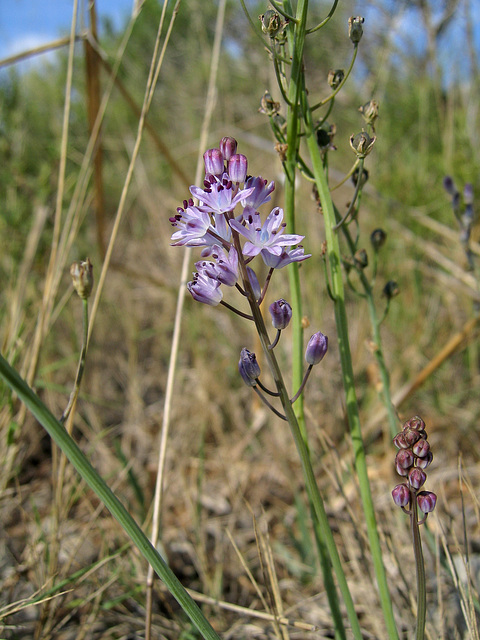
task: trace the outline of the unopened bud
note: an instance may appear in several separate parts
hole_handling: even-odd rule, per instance
[[[473,186],[471,183],[467,183],[464,187],[464,202],[466,206],[472,205],[473,203]]]
[[[410,484],[413,489],[417,490],[421,488],[425,482],[427,477],[424,471],[417,467],[415,467],[409,471],[408,478]]]
[[[414,417],[406,421],[403,425],[403,430],[407,430],[424,431],[425,429],[425,423],[421,417],[419,416],[414,416]]]
[[[88,257],[85,261],[75,262],[70,266],[70,274],[72,278],[72,282],[75,289],[80,298],[87,299],[90,295],[94,284],[93,271],[93,267]]]
[[[328,349],[328,338],[322,332],[316,332],[310,339],[307,345],[305,355],[305,359],[308,364],[313,365],[318,364],[324,357]]]
[[[415,455],[420,458],[425,458],[429,452],[430,450],[430,446],[427,440],[423,439],[420,439],[413,445],[412,450]]]
[[[237,142],[235,138],[228,136],[224,136],[220,142],[219,148],[225,160],[228,162],[232,156],[236,153],[237,147]]]
[[[389,300],[398,295],[400,292],[399,286],[398,286],[397,282],[392,280],[387,282],[383,290],[383,295]]]
[[[205,170],[206,175],[222,176],[224,169],[224,158],[222,153],[219,149],[215,148],[213,149],[209,149],[203,154]]]
[[[400,507],[408,507],[410,500],[410,490],[406,484],[400,484],[395,486],[392,492],[392,497],[396,505]]]
[[[249,386],[256,386],[256,380],[260,375],[261,371],[256,359],[255,354],[244,347],[241,351],[240,359],[238,365],[239,371],[245,383]]]
[[[228,161],[228,171],[231,181],[237,183],[242,183],[246,180],[248,162],[246,156],[242,154],[234,154]]]
[[[377,251],[385,244],[387,236],[386,232],[383,229],[379,228],[373,231],[370,236],[370,241],[375,251]]]
[[[430,465],[433,460],[433,455],[431,451],[430,451],[423,457],[419,458],[418,457],[416,462],[417,466],[421,469],[425,469]]]
[[[403,433],[397,433],[395,437],[393,439],[393,444],[399,449],[408,449],[409,445],[406,441],[404,437]]]
[[[269,308],[270,314],[271,314],[273,327],[278,330],[282,330],[286,328],[290,322],[292,315],[292,309],[288,302],[283,299],[279,299],[272,303]]]
[[[448,175],[444,177],[443,181],[443,185],[445,189],[449,195],[454,196],[457,192],[457,191],[453,178]]]
[[[359,159],[365,158],[371,151],[376,140],[376,135],[372,138],[365,130],[359,133],[350,137],[350,145],[352,149],[356,154]]]
[[[421,491],[417,496],[417,502],[419,507],[424,514],[432,512],[435,508],[437,500],[437,497],[435,493],[428,491]]]
[[[407,470],[413,467],[414,461],[414,457],[412,453],[409,449],[402,449],[397,452],[395,460],[395,464],[398,472],[398,468],[403,470]],[[399,475],[407,475],[406,473],[402,473]]]
[[[348,21],[348,35],[350,39],[355,45],[359,43],[362,37],[363,33],[363,28],[364,18],[360,16],[355,17],[351,16]]]
[[[345,76],[344,69],[338,69],[336,70],[331,70],[328,72],[327,81],[330,87],[335,90],[342,82]]]

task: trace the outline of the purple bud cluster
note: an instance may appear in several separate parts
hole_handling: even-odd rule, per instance
[[[393,443],[399,450],[396,455],[395,464],[397,473],[406,479],[404,483],[397,485],[391,493],[395,504],[410,514],[413,501],[416,500],[419,508],[425,515],[434,510],[436,503],[436,495],[428,491],[420,491],[426,481],[427,476],[425,470],[432,463],[433,457],[427,437],[424,421],[420,417],[416,416],[404,423],[403,428],[393,439]]]
[[[208,149],[204,154],[205,178],[201,187],[192,185],[190,189],[191,195],[199,201],[197,206],[192,198],[183,201],[169,221],[175,229],[171,239],[173,246],[196,246],[202,248],[202,260],[195,264],[197,271],[187,286],[194,299],[216,307],[223,299],[222,285],[232,287],[236,285],[239,275],[239,259],[248,264],[259,254],[269,269],[280,269],[291,263],[302,261],[310,257],[299,244],[304,236],[285,233],[284,212],[277,206],[263,220],[258,210],[261,206],[270,201],[275,184],[260,177],[247,175],[248,163],[245,155],[237,153],[237,143],[235,139],[227,136],[220,141],[218,148]],[[238,237],[241,248],[241,257],[234,247],[233,233]],[[249,275],[250,282],[257,277]]]

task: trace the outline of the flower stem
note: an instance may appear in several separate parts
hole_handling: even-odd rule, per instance
[[[369,481],[354,380],[353,368],[349,344],[348,327],[342,271],[342,266],[338,235],[334,230],[336,223],[335,212],[322,162],[320,151],[316,142],[313,118],[305,95],[304,113],[306,132],[306,140],[310,155],[317,188],[322,206],[328,252],[331,287],[334,299],[334,306],[338,337],[338,341],[346,403],[346,408],[354,452],[356,468],[374,567],[377,579],[380,598],[389,639],[395,640],[399,638],[395,623],[390,595],[383,561]]]
[[[411,509],[410,518],[411,524],[413,544],[416,565],[417,587],[417,615],[416,640],[424,640],[424,636],[426,617],[426,587],[425,568],[418,519],[418,507],[415,493],[412,490]]]

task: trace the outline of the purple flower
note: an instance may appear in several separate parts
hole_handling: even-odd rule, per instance
[[[200,209],[205,212],[211,212],[221,214],[232,211],[241,200],[249,195],[253,190],[253,188],[238,190],[229,178],[228,174],[224,173],[221,178],[211,175],[204,181],[204,190],[194,185],[190,187],[191,194],[201,202]]]
[[[316,332],[310,339],[307,345],[305,356],[306,362],[311,365],[317,364],[323,359],[327,352],[328,348],[328,338],[322,332]]]
[[[191,246],[201,246],[205,244],[204,237],[208,231],[211,225],[211,219],[209,214],[194,206],[192,201],[188,202],[184,201],[184,208],[178,207],[176,216],[169,218],[172,225],[180,229],[173,234],[171,240],[173,246],[180,246],[184,245]]]
[[[237,146],[237,142],[234,137],[226,136],[222,138],[219,144],[219,148],[225,159],[228,162],[231,157],[236,154]]]
[[[436,494],[432,492],[428,491],[421,491],[417,496],[417,502],[419,507],[424,514],[430,513],[435,509],[437,498]]]
[[[274,328],[278,330],[282,330],[286,328],[290,322],[292,315],[292,309],[288,302],[282,298],[275,301],[270,305],[269,309],[272,319],[272,323]]]
[[[229,159],[228,164],[228,173],[232,182],[239,183],[245,182],[247,171],[247,158],[242,154],[235,154]]]
[[[261,254],[265,264],[270,268],[280,269],[294,262],[299,262],[308,259],[312,254],[304,254],[304,249],[301,245],[296,248],[290,249],[284,249],[281,254],[277,256],[272,254],[267,251],[262,251]]]
[[[222,299],[223,293],[220,287],[220,282],[209,277],[203,272],[193,274],[193,280],[187,283],[187,287],[192,296],[196,301],[213,306],[217,306]]]
[[[223,174],[224,170],[224,158],[221,151],[215,148],[213,149],[209,149],[203,154],[205,170],[206,175],[210,175],[219,176]]]
[[[201,261],[194,264],[198,272],[204,274],[209,278],[217,281],[228,286],[234,286],[238,278],[238,254],[234,247],[230,247],[229,253],[219,245],[213,245],[210,255],[214,258],[215,262],[205,261]]]
[[[249,386],[256,386],[256,380],[260,375],[261,371],[256,358],[255,354],[244,347],[241,351],[240,359],[238,365],[240,373],[245,383]]]
[[[410,500],[410,490],[407,485],[402,483],[396,486],[392,491],[392,496],[394,501],[397,506],[402,507],[408,507]]]
[[[249,196],[245,197],[242,201],[242,205],[248,209],[248,211],[244,213],[246,218],[249,213],[254,213],[261,205],[271,200],[270,194],[275,188],[275,184],[272,180],[269,184],[260,176],[256,177],[250,176],[245,183],[245,188],[253,188],[253,190]]]
[[[239,233],[248,239],[243,248],[243,254],[248,257],[256,257],[261,251],[265,261],[265,253],[269,253],[275,256],[280,256],[286,246],[291,246],[297,244],[305,237],[296,234],[288,235],[283,235],[285,227],[285,223],[283,223],[283,210],[277,206],[270,213],[262,226],[260,216],[257,212],[249,216],[244,226],[236,220],[230,220],[230,226]]]

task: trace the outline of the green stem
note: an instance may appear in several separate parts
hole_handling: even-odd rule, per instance
[[[374,345],[374,353],[379,370],[382,383],[382,394],[383,402],[387,412],[389,423],[389,428],[391,439],[395,436],[398,431],[398,420],[392,399],[389,373],[384,359],[380,329],[381,322],[379,322],[375,303],[374,299],[373,288],[363,271],[359,270],[359,277],[364,290],[368,308]],[[342,231],[346,240],[352,255],[355,253],[355,244],[347,227],[343,226]]]
[[[312,466],[308,447],[300,428],[285,385],[282,374],[274,353],[269,347],[271,343],[266,328],[262,314],[254,295],[244,260],[239,259],[239,269],[243,284],[252,313],[265,358],[268,364],[278,392],[300,459],[307,493],[312,511],[312,519],[321,562],[324,573],[325,587],[334,620],[336,638],[346,639],[345,631],[338,603],[337,595],[330,566],[328,562],[327,552],[336,575],[339,588],[341,592],[351,626],[353,635],[356,640],[362,640],[362,635],[351,594],[345,576],[338,551],[328,520],[322,497],[318,488]],[[239,256],[242,255],[240,243],[237,232],[232,232],[233,242]]]
[[[305,115],[306,139],[312,163],[313,170],[323,212],[330,270],[330,280],[334,301],[334,306],[338,337],[338,341],[346,403],[346,408],[350,429],[361,496],[374,568],[377,579],[380,598],[388,633],[391,640],[398,640],[398,633],[396,628],[382,555],[368,476],[365,452],[362,435],[349,342],[348,327],[338,234],[334,230],[336,222],[335,212],[322,162],[320,151],[316,142],[312,115],[305,97]]]
[[[337,591],[333,578],[329,555],[336,573],[340,570],[343,579],[338,582],[345,601],[350,621],[356,637],[360,630],[356,614],[340,561],[333,561],[332,553],[338,555],[312,469],[308,447],[305,421],[303,395],[300,396],[293,407],[288,400],[289,411],[285,410],[302,462],[312,518],[316,543],[327,595],[335,626],[335,637],[339,640],[345,638],[345,630],[339,605]],[[303,57],[308,9],[308,0],[299,0],[296,13],[296,22],[289,25],[287,30],[292,60],[287,103],[287,150],[284,164],[285,178],[285,207],[286,223],[290,233],[295,233],[295,178],[298,159],[299,139],[299,107],[300,91],[303,84]],[[294,311],[292,319],[292,381],[293,389],[299,389],[303,380],[303,310],[298,262],[288,266],[290,290],[290,303]],[[284,0],[285,12],[291,12],[290,0]]]
[[[418,521],[418,507],[416,497],[416,492],[411,491],[411,511],[410,515],[414,552],[416,565],[417,587],[417,617],[416,640],[424,640],[424,636],[426,617],[426,584],[424,560],[423,555],[421,539]]]
[[[0,376],[26,406],[49,434],[88,485],[95,493],[117,521],[130,539],[166,585],[170,592],[174,597],[205,639],[210,640],[221,640],[196,604],[186,591],[178,579],[150,542],[139,526],[90,463],[71,437],[60,423],[6,360],[0,354]]]

